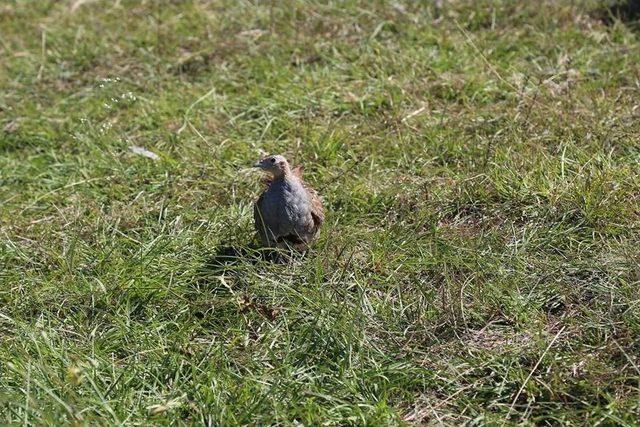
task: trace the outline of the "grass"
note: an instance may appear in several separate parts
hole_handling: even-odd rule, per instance
[[[129,1],[10,1],[0,8],[0,424],[48,425],[183,424],[236,425],[572,424],[637,425],[640,414],[640,83],[640,34],[629,15],[621,22],[596,1],[547,1],[341,2]],[[252,201],[261,189],[260,178],[246,170],[263,149],[306,165],[306,178],[324,197],[328,217],[319,242],[308,256],[288,266],[264,262],[252,251]],[[243,254],[227,269],[215,264],[229,248]],[[161,157],[156,161],[130,152],[130,145],[142,146]]]

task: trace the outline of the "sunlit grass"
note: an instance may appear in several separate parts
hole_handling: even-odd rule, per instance
[[[634,425],[639,415],[640,258],[640,120],[640,43],[632,15],[618,21],[595,1],[503,2],[343,2],[73,1],[18,1],[0,5],[0,424],[49,424],[365,425],[495,423]],[[295,164],[304,163],[306,179],[323,195],[328,217],[313,252],[286,265],[271,263],[253,247],[252,206],[262,178],[246,169],[263,151],[284,154]],[[156,160],[132,152],[133,145],[157,154]]]

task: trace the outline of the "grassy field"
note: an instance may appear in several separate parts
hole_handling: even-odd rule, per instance
[[[632,9],[607,9],[603,1],[283,1],[51,1],[3,0],[0,5],[0,425],[122,424],[297,425],[514,424],[637,425],[640,414],[640,36]],[[260,175],[247,169],[263,152],[284,154],[295,164],[305,164],[307,180],[323,194],[328,216],[319,241],[309,255],[285,266],[262,260],[253,249],[252,202],[263,186]],[[131,152],[130,146],[141,146],[158,155],[156,160]],[[220,254],[241,253],[223,267]]]

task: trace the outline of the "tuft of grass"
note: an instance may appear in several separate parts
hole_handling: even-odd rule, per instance
[[[506,2],[497,0],[436,2],[293,1],[289,2],[171,1],[9,1],[0,6],[0,318],[0,424],[100,424],[314,425],[501,424],[636,425],[640,415],[640,253],[639,36],[631,14],[602,13],[609,6],[595,1]],[[262,184],[245,169],[263,151],[282,153],[306,167],[307,180],[323,194],[328,217],[319,242],[310,254],[287,265],[272,264],[252,248],[252,202]],[[158,154],[158,161],[131,152],[133,144]]]

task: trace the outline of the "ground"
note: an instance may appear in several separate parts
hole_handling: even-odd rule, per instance
[[[0,3],[0,424],[118,424],[303,425],[512,424],[636,425],[640,416],[640,37],[635,10],[596,0],[502,1],[245,1],[11,0]],[[327,217],[320,239],[311,252],[287,264],[271,263],[255,251],[251,204],[264,185],[250,166],[263,152],[281,153],[305,168],[305,177],[324,197]],[[158,155],[155,159],[131,150],[135,145]]]

